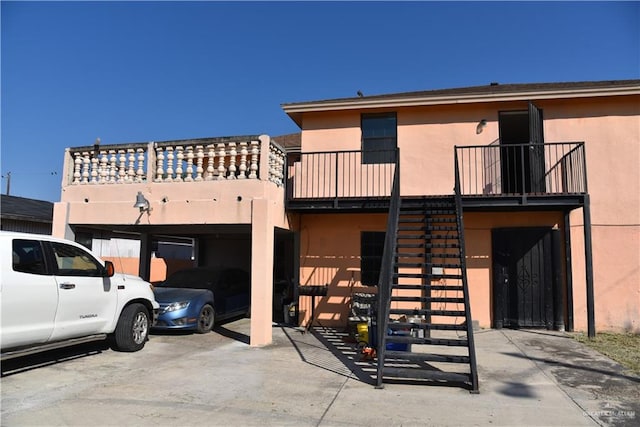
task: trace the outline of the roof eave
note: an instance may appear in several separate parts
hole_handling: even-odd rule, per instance
[[[550,99],[557,99],[614,96],[635,95],[640,95],[640,85],[631,85],[613,88],[601,88],[571,89],[547,91],[521,91],[508,93],[490,94],[465,94],[452,95],[407,97],[403,96],[378,98],[374,97],[368,98],[349,98],[326,101],[300,103],[282,104],[283,109],[300,127],[302,113],[362,109],[371,109],[405,107],[478,103]]]

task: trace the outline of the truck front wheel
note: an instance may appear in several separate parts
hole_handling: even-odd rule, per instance
[[[148,338],[149,330],[149,315],[147,310],[143,304],[135,303],[124,308],[121,314],[114,332],[115,343],[117,350],[125,352],[134,352],[143,348]]]

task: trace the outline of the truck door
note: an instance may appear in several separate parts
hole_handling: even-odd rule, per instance
[[[59,301],[52,338],[56,340],[99,333],[112,332],[108,330],[114,321],[117,305],[117,290],[111,278],[106,277],[105,267],[87,251],[80,247],[58,242],[50,242],[56,265],[55,279],[58,287]]]
[[[2,325],[0,336],[3,349],[29,344],[46,342],[53,331],[58,295],[55,279],[47,271],[42,244],[39,240],[21,239],[13,239],[11,243],[12,257],[2,256],[2,265],[1,319]],[[8,253],[7,248],[3,248],[1,252]],[[29,302],[26,310],[25,301]],[[7,239],[3,244],[9,244]]]

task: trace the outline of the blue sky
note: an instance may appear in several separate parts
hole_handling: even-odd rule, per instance
[[[492,82],[515,83],[640,79],[640,2],[123,2],[1,2],[1,146],[2,194],[6,194],[7,172],[11,172],[10,195],[59,201],[64,148],[92,144],[98,136],[104,144],[254,134],[282,135],[300,130],[280,108],[283,103],[355,96],[359,89],[366,95],[481,85]]]

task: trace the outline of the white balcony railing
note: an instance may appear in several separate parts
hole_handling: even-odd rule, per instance
[[[284,184],[285,151],[266,136],[255,137],[221,138],[110,145],[102,145],[68,148],[67,153],[69,163],[67,185],[110,185],[151,182],[161,183],[256,179],[268,180],[279,186]]]

